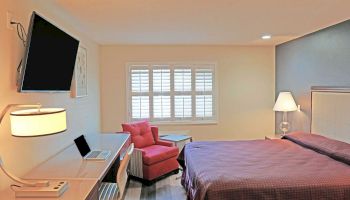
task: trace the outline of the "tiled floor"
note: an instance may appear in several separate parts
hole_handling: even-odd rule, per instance
[[[154,184],[150,186],[143,185],[139,182],[134,180],[129,181],[125,196],[125,200],[186,200],[186,196],[185,191],[182,186],[180,182],[182,180],[179,178],[181,175],[180,173],[168,177],[158,181]]]

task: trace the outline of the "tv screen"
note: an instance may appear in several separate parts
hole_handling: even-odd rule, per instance
[[[20,92],[27,91],[69,91],[71,84],[79,42],[79,41],[58,28],[40,16],[35,12],[33,12],[28,33],[27,45],[23,60],[23,67],[19,78],[18,89]]]

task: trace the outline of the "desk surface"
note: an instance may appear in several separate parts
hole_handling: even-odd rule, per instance
[[[23,178],[28,179],[53,180],[67,180],[69,185],[68,190],[59,198],[16,198],[19,200],[63,200],[73,200],[96,199],[94,195],[91,197],[92,192],[98,188],[99,183],[104,177],[111,166],[118,157],[121,152],[122,148],[126,148],[130,135],[128,134],[98,134],[94,135],[88,135],[87,140],[91,149],[111,150],[111,154],[107,160],[103,161],[89,161],[83,160],[77,148],[74,143],[65,148],[28,172]],[[15,193],[8,187],[7,189],[0,191],[0,199],[12,200],[15,199]]]
[[[130,136],[127,134],[100,134],[93,136],[87,138],[88,143],[92,150],[110,150],[111,154],[106,161],[89,161],[82,159],[82,158],[75,144],[74,143],[69,146],[50,158],[33,169],[27,173],[24,177],[26,179],[71,179],[69,180],[78,179],[95,179],[102,180],[110,166],[112,165],[120,153],[121,149],[128,140]]]

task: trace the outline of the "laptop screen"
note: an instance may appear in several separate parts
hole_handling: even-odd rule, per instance
[[[74,140],[75,143],[82,157],[83,157],[91,151],[91,150],[88,144],[85,139],[84,135],[82,135],[80,136]]]

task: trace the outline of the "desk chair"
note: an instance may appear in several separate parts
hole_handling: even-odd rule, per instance
[[[99,190],[99,200],[120,200],[124,197],[123,196],[125,188],[128,178],[127,167],[130,160],[130,157],[133,152],[134,148],[134,144],[133,143],[128,147],[127,152],[120,163],[116,176],[117,183],[114,183],[102,182],[100,187]]]

